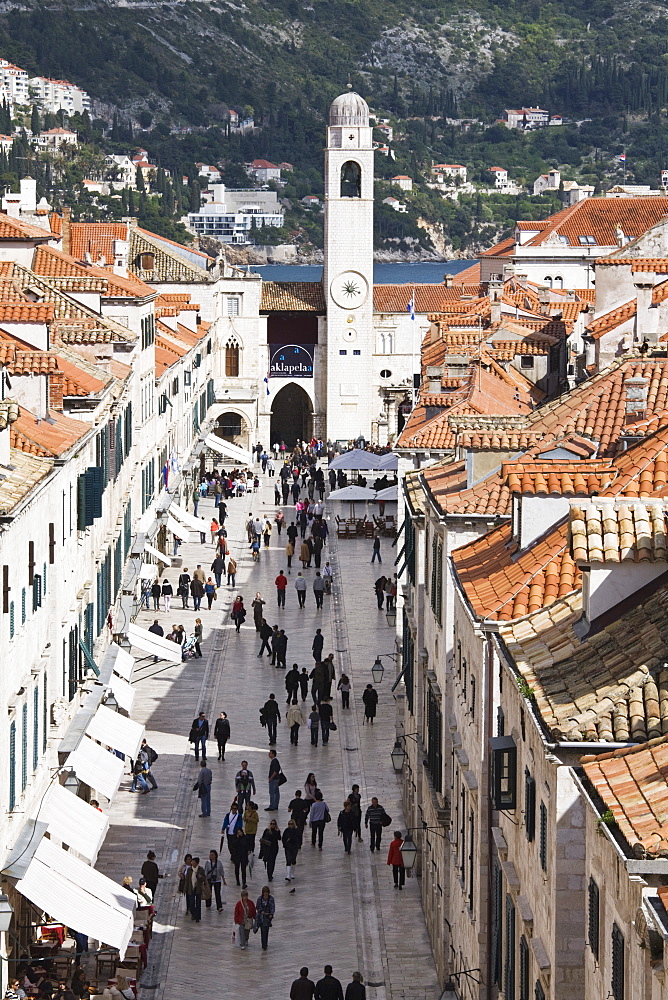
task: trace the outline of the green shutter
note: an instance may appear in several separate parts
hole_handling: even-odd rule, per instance
[[[14,601],[11,601],[9,607],[10,623],[9,625],[10,639],[13,639],[15,634],[15,606]]]
[[[23,792],[27,786],[28,774],[28,707],[25,702],[22,708],[22,739],[21,762],[21,786]]]
[[[45,754],[47,750],[48,732],[48,679],[46,671],[43,677],[42,715],[42,753]]]
[[[33,772],[37,769],[39,758],[39,688],[36,683],[33,693],[33,762],[32,760]]]
[[[22,596],[21,619],[21,625],[25,624],[27,616],[26,597],[26,589],[25,586],[22,590]]]
[[[88,480],[86,474],[85,473],[78,475],[77,484],[77,529],[81,531],[85,530],[89,522],[86,521],[87,494]]]
[[[10,812],[13,811],[16,805],[16,722],[12,721],[9,734],[9,796],[8,807]]]

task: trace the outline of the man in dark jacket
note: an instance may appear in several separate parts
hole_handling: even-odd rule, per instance
[[[193,606],[195,611],[200,610],[201,600],[204,594],[204,585],[199,578],[193,578],[190,584],[190,592],[193,598]]]
[[[280,630],[279,634],[276,639],[276,659],[277,657],[276,666],[279,667],[286,668],[286,659],[288,638],[285,634],[284,630]]]
[[[145,880],[146,884],[154,896],[158,885],[158,881],[161,877],[158,866],[155,860],[156,854],[152,851],[147,852],[147,859],[143,864],[141,870],[141,875]]]
[[[312,645],[312,649],[313,657],[316,663],[322,661],[322,652],[324,644],[324,638],[319,627],[314,637]]]
[[[332,966],[327,964],[324,968],[324,977],[316,983],[315,992],[314,996],[316,1000],[344,1000],[343,990],[341,982],[332,975]]]
[[[206,741],[209,735],[209,725],[204,712],[200,712],[197,718],[193,720],[188,741],[194,743],[195,759],[199,761],[199,750],[201,745],[202,758],[206,761]]]
[[[380,851],[383,825],[383,821],[386,815],[384,807],[380,805],[377,797],[372,797],[371,803],[366,810],[365,819],[365,827],[370,828],[371,838],[370,851],[376,850]]]
[[[266,648],[267,656],[271,656],[271,648],[270,641],[272,637],[272,627],[267,623],[265,619],[262,619],[262,623],[259,632],[262,642],[258,657],[261,657]]]
[[[277,733],[277,722],[281,722],[281,718],[279,706],[275,699],[275,696],[272,692],[261,710],[265,720],[268,732],[269,740],[269,745],[275,745]]]
[[[293,704],[297,704],[298,700],[297,694],[299,686],[299,672],[297,664],[293,664],[291,670],[287,672],[285,679],[285,684],[287,695],[286,704],[290,704],[291,700]]]
[[[352,973],[352,982],[346,987],[345,1000],[366,1000],[366,989],[363,983],[361,972],[357,971]]]
[[[187,568],[184,568],[178,579],[178,592],[182,600],[182,609],[188,609],[188,601],[190,594],[190,586],[191,578]]]
[[[211,565],[211,570],[214,574],[216,584],[217,588],[221,586],[221,580],[225,570],[225,561],[219,553],[215,557]]]
[[[325,679],[325,668],[322,663],[317,663],[309,676],[312,681],[312,687],[311,691],[314,702],[319,705],[323,694],[323,690]]]
[[[290,1000],[313,1000],[315,989],[315,984],[308,978],[309,970],[306,966],[300,969],[300,976],[298,980],[293,981],[290,992]]]
[[[164,637],[164,630],[157,619],[149,628],[148,631],[160,637]],[[158,661],[159,657],[154,655],[154,662]]]
[[[218,760],[225,761],[225,750],[226,744],[230,737],[230,725],[226,712],[221,712],[215,723],[214,730],[214,737],[217,741],[218,745]]]

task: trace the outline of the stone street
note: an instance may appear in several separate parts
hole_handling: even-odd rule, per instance
[[[405,830],[397,781],[389,759],[394,740],[395,700],[390,692],[397,667],[387,656],[375,726],[363,726],[362,694],[377,654],[395,652],[394,633],[376,604],[373,582],[381,571],[371,563],[371,540],[336,540],[334,510],[326,509],[331,534],[322,560],[330,559],[334,570],[334,591],[317,612],[311,587],[316,569],[305,570],[309,586],[305,610],[299,610],[293,582],[302,564],[294,557],[284,610],[277,608],[274,580],[280,569],[287,570],[284,550],[286,535],[273,530],[269,550],[263,549],[258,566],[252,562],[243,525],[249,512],[274,519],[273,484],[267,479],[257,495],[228,501],[228,544],[239,565],[236,588],[222,586],[212,610],[199,613],[204,623],[203,658],[176,665],[158,664],[138,651],[134,682],[137,694],[133,717],[145,725],[147,739],[160,756],[152,770],[160,788],[149,795],[129,795],[130,779],[125,778],[111,811],[111,826],[97,866],[117,881],[130,874],[136,881],[147,850],[154,849],[161,871],[171,874],[161,882],[156,896],[157,918],[140,996],[175,1000],[247,993],[250,984],[259,994],[285,999],[301,965],[307,964],[315,981],[329,962],[345,986],[356,968],[363,973],[369,997],[397,1000],[438,1000],[440,993],[415,878],[408,878],[403,892],[394,891],[386,856],[393,829]],[[277,907],[267,952],[261,951],[259,935],[252,935],[248,949],[242,953],[232,941],[232,911],[239,894],[226,847],[221,853],[228,881],[224,911],[204,910],[199,926],[186,917],[184,898],[177,893],[176,871],[187,849],[205,861],[211,848],[219,849],[221,821],[234,795],[234,775],[245,757],[255,776],[260,819],[257,841],[272,814],[282,830],[287,824],[289,800],[313,770],[332,814],[322,852],[313,849],[306,836],[292,884],[284,882],[284,850],[279,851],[272,890]],[[288,637],[287,663],[313,668],[311,645],[317,626],[325,636],[324,655],[334,650],[337,679],[344,670],[352,679],[351,710],[343,712],[338,694],[333,702],[338,729],[327,746],[312,747],[306,726],[301,730],[299,747],[292,747],[284,720],[278,731],[277,756],[289,781],[282,787],[279,813],[267,814],[268,733],[259,723],[259,708],[274,691],[283,715],[286,697],[283,672],[257,656],[260,645],[249,608],[257,590],[265,598],[267,622],[284,628]],[[232,729],[225,762],[218,762],[215,742],[210,743],[208,757],[214,775],[211,818],[202,818],[193,788],[198,766],[187,740],[191,722],[200,710],[206,711],[211,727],[220,710],[227,711]],[[392,818],[392,825],[384,831],[381,853],[370,853],[368,833],[347,857],[336,829],[336,817],[353,782],[360,784],[363,812],[375,793]],[[142,612],[136,622],[147,628],[157,617],[167,632],[172,624],[183,624],[190,633],[197,615],[174,597],[169,614]],[[203,546],[193,532],[179,552],[191,574],[199,561],[208,575],[214,551],[208,536]],[[242,594],[249,614],[239,636],[228,614],[235,594]],[[263,863],[257,862],[249,883],[250,897],[256,900],[266,879]],[[397,548],[382,539],[383,572],[393,572]],[[214,512],[212,500],[201,502],[199,513],[207,518]],[[164,573],[176,589],[178,569]],[[283,508],[289,524],[292,508]]]

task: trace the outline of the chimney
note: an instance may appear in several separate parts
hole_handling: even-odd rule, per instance
[[[20,180],[21,206],[22,213],[34,214],[37,206],[37,181],[29,176]]]
[[[429,392],[435,394],[440,394],[441,390],[441,380],[443,369],[439,366],[427,366],[426,370],[426,374]]]
[[[628,425],[644,418],[646,413],[649,379],[643,376],[629,377],[624,381],[625,397],[625,421]]]
[[[117,239],[113,241],[113,251],[114,257],[113,270],[115,274],[126,275],[127,271],[129,243],[126,240]]]
[[[71,256],[71,212],[69,207],[65,206],[62,210],[62,240],[61,244],[63,253]]]
[[[110,357],[106,355],[97,355],[95,358],[95,366],[105,373],[110,374],[111,372],[110,365],[111,361]]]
[[[615,234],[616,244],[618,248],[622,248],[625,244],[626,240],[624,232],[619,222],[616,227]]]
[[[501,320],[501,299],[503,291],[503,275],[498,275],[489,281],[488,286],[488,290],[491,306],[491,323],[498,324]]]
[[[656,274],[652,272],[639,272],[632,277],[636,293],[636,307],[635,340],[636,344],[642,344],[646,339],[649,344],[656,345],[659,337],[658,322],[658,309],[652,309],[653,288],[656,281]]]
[[[444,279],[443,277],[445,288],[449,288],[453,287],[453,274],[444,274]]]
[[[19,194],[8,194],[3,198],[2,205],[3,203],[3,208],[10,217],[18,219],[20,215],[21,197]]]

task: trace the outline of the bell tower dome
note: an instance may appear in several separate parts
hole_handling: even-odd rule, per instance
[[[325,196],[323,284],[327,308],[327,436],[331,439],[370,439],[372,415],[375,411],[371,387],[373,342],[373,147],[368,105],[360,95],[350,89],[333,101],[330,107],[325,156]]]

